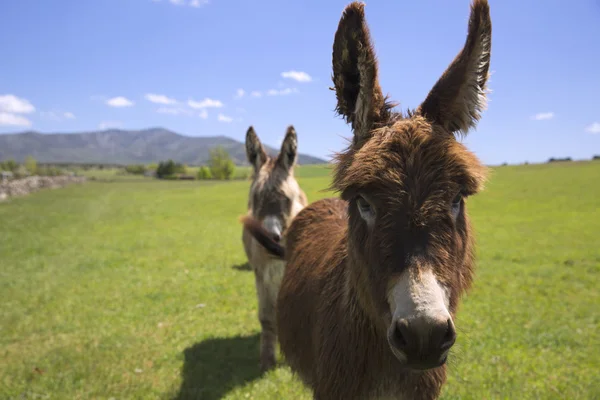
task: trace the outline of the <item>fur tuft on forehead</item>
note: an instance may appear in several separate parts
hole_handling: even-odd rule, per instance
[[[336,164],[332,189],[341,192],[343,197],[347,199],[356,191],[368,188],[376,188],[388,190],[390,196],[398,196],[404,192],[427,192],[438,189],[445,190],[452,190],[459,187],[468,195],[474,194],[482,190],[487,176],[487,168],[462,144],[442,129],[429,123],[425,118],[417,115],[407,119],[399,119],[391,125],[373,130],[369,139],[360,146],[351,145],[346,151],[336,155]]]

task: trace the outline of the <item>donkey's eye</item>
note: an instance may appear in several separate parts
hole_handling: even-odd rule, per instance
[[[362,196],[358,196],[356,200],[358,209],[362,218],[366,220],[368,222],[372,221],[375,215],[374,209],[373,208],[369,202],[363,197]]]
[[[458,215],[460,211],[462,205],[462,201],[464,196],[462,192],[459,192],[454,198],[452,201],[452,214],[455,219]]]
[[[371,206],[362,196],[358,196],[360,197],[357,197],[357,204],[361,212],[370,212],[371,210]]]
[[[459,206],[463,198],[463,194],[459,192],[454,198],[452,202],[453,206]]]

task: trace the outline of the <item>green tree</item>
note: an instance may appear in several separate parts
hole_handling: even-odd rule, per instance
[[[203,166],[199,168],[197,176],[197,179],[202,180],[207,180],[212,179],[212,174],[210,168],[206,166]]]
[[[160,179],[162,179],[173,174],[174,172],[174,164],[172,160],[167,160],[169,161],[163,161],[159,162],[156,172],[156,176]]]
[[[37,174],[37,162],[34,157],[30,156],[28,156],[25,160],[25,166],[31,175],[33,175]]]
[[[235,165],[227,151],[221,146],[217,146],[216,148],[210,150],[210,157],[209,164],[211,173],[213,178],[223,180],[227,180],[232,178],[235,170]]]
[[[174,173],[179,174],[185,174],[187,170],[187,169],[186,165],[179,163],[175,163],[174,166]]]
[[[18,165],[15,160],[11,159],[8,160],[7,160],[2,164],[2,168],[3,170],[13,172],[13,173],[17,171],[18,167]]]
[[[181,173],[185,172],[184,166],[180,163],[176,163],[170,159],[169,160],[160,162],[156,170],[156,176],[161,179],[172,178],[174,174]]]

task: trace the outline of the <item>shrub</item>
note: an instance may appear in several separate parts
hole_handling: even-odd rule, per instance
[[[235,165],[227,151],[221,146],[218,146],[210,151],[210,158],[209,163],[211,174],[214,179],[227,180],[231,179],[235,171]]]
[[[25,166],[21,165],[19,165],[15,171],[12,173],[14,173],[14,177],[18,179],[24,178],[32,174],[30,174],[30,173]]]
[[[37,172],[37,161],[32,156],[28,156],[25,160],[25,167],[29,172],[30,174],[35,175]]]
[[[572,161],[571,157],[567,157],[563,158],[550,158],[548,161],[548,163],[557,162],[568,162]]]
[[[146,167],[142,164],[138,164],[140,165],[129,165],[125,167],[125,171],[130,174],[139,175],[143,175],[146,171]]]
[[[175,163],[174,165],[175,169],[175,173],[178,174],[186,174],[187,168],[185,165],[179,163]]]
[[[178,173],[185,173],[185,168],[182,164],[176,163],[170,159],[169,160],[160,162],[156,170],[156,174],[157,178],[162,179],[167,179],[167,177],[171,177]]]
[[[207,180],[212,179],[212,174],[210,168],[206,166],[203,166],[199,168],[197,175],[197,179],[202,180]]]
[[[40,176],[55,176],[62,175],[63,171],[57,167],[53,166],[41,166],[37,168],[37,174]]]
[[[9,159],[0,164],[0,170],[8,171],[13,173],[17,171],[18,167],[18,165],[15,160],[11,159]]]
[[[160,179],[164,179],[165,177],[170,176],[174,174],[174,162],[171,160],[170,160],[163,162],[164,161],[159,162],[156,172],[156,176]]]

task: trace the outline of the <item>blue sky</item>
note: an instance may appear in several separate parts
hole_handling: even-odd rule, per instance
[[[289,123],[298,131],[300,152],[326,157],[344,147],[352,131],[334,112],[335,96],[330,87],[332,39],[346,1],[330,0],[281,1],[187,0],[55,0],[51,1],[5,0],[0,2],[0,133],[33,130],[44,132],[71,132],[113,127],[132,129],[161,126],[183,134],[195,136],[226,135],[243,141],[247,127],[252,123],[263,142],[277,147]],[[546,161],[550,157],[588,158],[600,152],[600,2],[596,0],[558,1],[490,0],[493,25],[492,60],[489,105],[478,127],[464,140],[486,164]],[[426,0],[417,2],[368,1],[366,12],[380,63],[380,80],[383,89],[404,108],[418,106],[465,41],[470,0]]]

